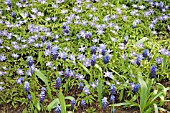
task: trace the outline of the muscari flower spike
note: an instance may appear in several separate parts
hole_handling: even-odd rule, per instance
[[[113,95],[111,95],[110,98],[110,103],[113,104],[115,100],[115,96]]]
[[[15,12],[12,12],[11,14],[14,19],[16,16]]]
[[[102,49],[102,55],[104,56],[106,52],[106,50],[104,49]]]
[[[28,101],[31,101],[32,99],[32,97],[29,93],[27,96]]]
[[[140,59],[141,58],[137,57],[136,62],[137,65],[140,66],[141,66]]]
[[[148,61],[150,61],[152,57],[152,56],[151,52],[148,56]]]
[[[91,65],[94,66],[96,63],[96,58],[97,56],[93,54],[92,57],[91,61]]]
[[[107,106],[107,98],[105,96],[102,100],[102,109],[105,110]]]
[[[83,86],[84,86],[82,82],[80,82],[79,85],[81,92],[83,90]]]
[[[59,77],[57,77],[56,82],[56,89],[60,89],[61,83],[61,78]]]
[[[148,49],[145,49],[143,53],[143,57],[147,57],[148,53]]]
[[[105,55],[107,56],[104,56],[103,63],[104,61],[104,65],[105,64],[109,63],[110,58],[109,55]]]
[[[67,79],[70,77],[70,70],[67,68],[65,71],[64,77]]]
[[[116,89],[114,84],[112,84],[110,91],[111,95],[117,94],[116,93]]]
[[[52,47],[52,52],[51,50],[52,57],[55,61],[56,60],[58,56],[58,47],[56,46],[57,47]]]
[[[95,54],[96,52],[96,45],[95,45],[90,48],[90,52],[91,54]]]
[[[128,42],[128,36],[125,36],[124,39],[124,44],[125,46]]]
[[[61,108],[58,104],[56,107],[56,113],[61,113]]]
[[[30,90],[29,82],[27,81],[25,81],[24,86],[25,91],[28,93]]]
[[[27,62],[29,67],[31,67],[33,64],[33,57],[32,56],[28,56]]]
[[[45,91],[41,91],[40,96],[40,102],[43,102],[45,97]]]
[[[134,93],[137,93],[139,88],[140,88],[140,84],[135,84],[133,88]]]
[[[76,100],[74,98],[71,102],[71,108],[73,111],[74,108],[74,104],[75,106]]]
[[[150,70],[150,78],[153,79],[151,78],[156,78],[156,66],[153,65]]]

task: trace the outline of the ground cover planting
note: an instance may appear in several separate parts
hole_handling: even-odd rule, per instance
[[[0,112],[3,113],[163,113],[170,112],[170,0],[1,0],[0,3]]]

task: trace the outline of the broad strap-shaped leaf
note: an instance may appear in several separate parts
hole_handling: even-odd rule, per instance
[[[61,107],[61,113],[67,113],[66,110],[65,98],[61,90],[58,95]]]
[[[68,99],[66,100],[71,100],[71,101],[75,98],[71,96],[67,96],[66,98],[65,96],[65,100]]]
[[[143,37],[143,38],[136,42],[136,44],[137,48],[139,44],[143,43],[149,39],[147,37]]]
[[[98,93],[98,101],[100,105],[101,108],[102,104],[102,79],[100,78],[98,78],[98,85],[97,89]]]
[[[48,96],[52,99],[51,91],[50,86],[49,86],[47,77],[42,73],[38,70],[36,68],[35,73],[38,77],[39,78],[44,82],[47,87]]]
[[[95,64],[95,67],[100,71],[101,75],[100,77],[103,78],[103,74],[102,69],[98,64]]]
[[[147,90],[147,85],[145,81],[143,80],[141,76],[139,76],[138,79],[139,82],[141,87],[139,88],[141,89],[140,96],[140,112],[143,113],[145,108],[147,99],[147,94],[148,96],[147,92],[148,88]]]
[[[90,75],[90,84],[93,80],[93,77],[89,70],[85,67],[82,63],[78,62],[79,66],[81,66],[84,70],[86,73]]]
[[[60,102],[58,98],[54,99],[47,107],[47,110],[50,111],[55,108],[57,104],[60,104]]]
[[[158,108],[157,104],[153,104],[155,112],[156,113],[160,113],[158,112]]]
[[[78,63],[86,72],[87,73],[90,75],[92,74],[90,72],[82,63],[78,62]]]

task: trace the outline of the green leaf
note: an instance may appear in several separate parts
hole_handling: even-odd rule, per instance
[[[75,98],[71,96],[67,96],[66,98],[65,96],[65,99],[70,100],[71,100],[71,101]]]
[[[65,98],[61,90],[58,95],[61,107],[61,113],[67,113],[66,110]]]
[[[102,104],[102,79],[100,77],[98,80],[98,85],[97,89],[98,93],[98,101],[100,105],[101,108]]]
[[[86,73],[90,75],[90,84],[93,80],[93,78],[91,73],[90,72],[82,63],[78,62],[79,65],[84,69]]]
[[[155,113],[159,113],[158,111],[158,107],[157,104],[152,104],[154,105]]]
[[[25,16],[23,11],[19,11],[19,13],[24,20],[26,17],[27,16]]]
[[[168,111],[166,109],[159,107],[158,108],[159,110],[164,112]]]
[[[98,70],[99,68],[99,70],[102,75],[102,68],[97,64],[95,64],[95,66]]]
[[[35,70],[35,74],[46,84],[47,88],[48,96],[52,99],[51,91],[50,86],[49,86],[47,77],[42,73],[38,70]]]
[[[40,103],[41,102],[37,102],[36,107],[38,110],[39,112],[41,110]]]
[[[143,113],[145,108],[147,99],[147,94],[148,96],[147,92],[148,88],[147,90],[147,85],[145,81],[143,80],[141,76],[139,76],[138,80],[140,84],[141,88],[140,86],[141,90],[140,95],[140,112]]]
[[[123,88],[120,92],[119,98],[120,102],[123,98],[124,89]]]
[[[137,48],[139,44],[143,43],[149,39],[147,37],[143,37],[143,38],[136,42],[136,44]]]
[[[118,106],[116,107],[123,106],[127,106],[131,104],[132,103],[126,102],[122,103],[113,104],[113,106]]]
[[[56,105],[60,103],[59,99],[58,98],[54,99],[47,107],[47,110],[50,111],[56,107]]]
[[[162,70],[165,70],[166,69],[166,65],[167,61],[166,55],[164,55],[162,65]]]

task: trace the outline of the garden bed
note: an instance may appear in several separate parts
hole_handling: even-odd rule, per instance
[[[84,113],[154,113],[163,113],[170,112],[170,34],[170,1],[150,0],[108,0],[107,2],[104,0],[36,0],[32,1],[22,0],[7,0],[0,3],[0,81],[0,112],[4,113],[26,113],[30,112],[41,113],[49,112],[54,113]]]

